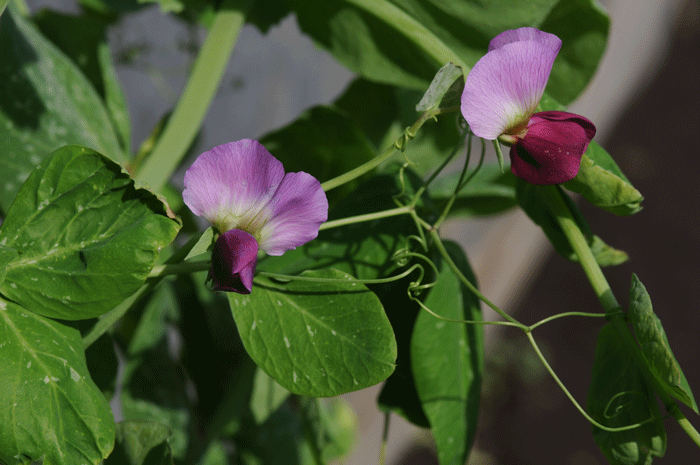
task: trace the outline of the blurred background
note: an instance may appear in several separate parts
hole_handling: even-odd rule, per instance
[[[613,19],[608,49],[593,83],[569,110],[590,118],[599,129],[596,138],[610,153],[645,198],[643,211],[630,218],[620,218],[580,203],[593,231],[609,244],[629,252],[630,262],[605,271],[617,297],[626,305],[631,273],[636,273],[648,290],[691,387],[700,388],[698,333],[700,329],[696,286],[700,279],[700,244],[695,233],[700,214],[694,204],[699,187],[693,166],[700,165],[695,139],[700,131],[700,3],[696,0],[606,0],[600,2]],[[592,440],[590,425],[573,407],[542,368],[521,332],[489,328],[487,338],[487,371],[484,382],[479,430],[470,464],[509,465],[602,465],[607,463]],[[289,16],[263,36],[253,26],[244,27],[223,81],[194,149],[195,154],[231,140],[256,137],[291,121],[310,106],[334,100],[353,76],[301,34],[294,18]],[[542,233],[523,214],[516,212],[497,218],[448,223],[442,232],[465,245],[485,295],[526,324],[563,311],[599,311],[600,307],[580,267],[553,254]],[[134,151],[177,98],[187,78],[187,71],[204,36],[203,31],[161,14],[155,5],[130,15],[110,29],[110,42],[132,114]],[[537,329],[535,335],[552,365],[580,403],[584,406],[600,320],[566,318]],[[354,456],[343,463],[350,465],[377,463],[384,417],[375,407],[379,386],[348,395],[357,411],[361,436]],[[387,454],[389,465],[437,464],[428,434],[392,415]],[[669,452],[655,464],[697,463],[698,450],[672,420],[666,420]],[[33,12],[43,7],[77,13],[75,2],[62,0],[26,0]],[[698,427],[697,417],[687,410],[690,420]]]

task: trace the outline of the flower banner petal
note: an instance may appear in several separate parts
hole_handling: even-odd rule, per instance
[[[493,140],[502,134],[515,134],[524,128],[529,118],[534,112],[545,89],[559,47],[553,47],[554,36],[548,34],[544,36],[537,35],[536,40],[528,40],[513,42],[505,42],[514,38],[509,36],[498,36],[494,41],[502,46],[489,52],[477,62],[466,78],[462,99],[461,111],[474,134],[485,139]],[[518,31],[506,31],[511,34]]]
[[[488,51],[496,50],[510,43],[526,41],[532,41],[537,42],[543,46],[550,49],[556,56],[561,48],[563,42],[556,35],[549,33],[530,27],[521,28],[505,31],[492,39],[489,44]]]
[[[260,232],[260,248],[270,255],[280,255],[317,237],[320,225],[327,220],[328,212],[328,203],[327,198],[318,180],[309,174],[302,172],[296,173],[287,173],[282,181],[268,207],[270,211],[269,220],[262,228]]]
[[[193,213],[206,219],[222,233],[233,229],[257,230],[261,225],[257,222],[264,221],[259,214],[274,195],[277,187],[284,176],[284,169],[281,162],[275,159],[258,141],[245,139],[215,147],[199,156],[185,174],[184,183],[183,200]]]

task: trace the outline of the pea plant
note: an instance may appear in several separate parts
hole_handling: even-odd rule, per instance
[[[440,464],[465,464],[475,436],[484,366],[484,325],[516,327],[592,431],[593,438],[610,464],[648,464],[666,452],[665,422],[675,421],[699,447],[700,437],[678,405],[699,409],[642,282],[632,274],[629,308],[622,308],[601,269],[627,261],[627,255],[595,235],[572,199],[572,193],[613,215],[630,216],[641,210],[642,197],[595,138],[595,122],[564,110],[593,76],[607,41],[608,18],[593,0],[276,0],[79,0],[79,14],[29,10],[23,0],[0,0],[0,464],[322,464],[341,459],[353,450],[355,418],[351,407],[337,395],[384,383],[377,401],[385,415],[396,414],[431,432]],[[187,159],[244,23],[265,31],[293,13],[302,31],[357,76],[334,102],[310,108],[293,122],[270,133],[228,142]],[[446,219],[495,215],[520,207],[541,229],[561,256],[579,263],[601,305],[587,314],[556,309],[543,321],[522,323],[481,294],[463,249],[439,234]],[[207,34],[177,104],[133,153],[130,118],[105,31],[109,25],[153,2],[164,13],[206,28]],[[600,328],[587,400],[575,399],[548,363],[537,343],[537,328],[559,318],[597,318]],[[170,179],[179,167],[184,171],[184,191]],[[486,146],[493,146],[498,160],[487,161]]]

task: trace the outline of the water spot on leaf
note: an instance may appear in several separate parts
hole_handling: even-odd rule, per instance
[[[29,361],[26,366],[28,368],[30,368],[32,363],[33,362]]]
[[[335,337],[337,334],[335,330],[331,330],[331,332]]]
[[[79,382],[81,378],[80,374],[71,367],[70,366],[70,371],[71,379],[75,382]]]
[[[257,321],[255,320],[254,320],[252,325],[251,330],[255,330],[256,328]]]
[[[290,348],[291,346],[290,342],[286,336],[285,335],[284,340],[285,344],[287,348]]]
[[[296,383],[298,378],[298,377],[295,371],[293,371],[293,382]]]
[[[43,380],[45,384],[48,384],[50,381],[49,376],[48,378],[48,374]]]

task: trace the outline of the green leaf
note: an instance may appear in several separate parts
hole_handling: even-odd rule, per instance
[[[69,144],[78,144],[88,146],[118,161],[123,161],[124,154],[105,106],[91,84],[73,62],[37,31],[35,27],[19,16],[8,11],[0,17],[0,72],[0,150],[4,154],[0,163],[0,210],[7,211],[21,184],[35,167],[57,148]]]
[[[473,170],[467,171],[466,178],[471,178],[464,188],[460,190],[450,212],[450,216],[480,216],[497,214],[509,210],[517,205],[515,184],[517,179],[509,170],[502,172],[499,166],[494,164],[489,164],[481,167],[475,174]],[[430,184],[429,191],[432,198],[441,209],[453,194],[461,173],[457,172],[438,178]]]
[[[188,403],[185,392],[185,381],[181,375],[182,367],[172,360],[164,343],[156,348],[129,360],[125,370],[124,387],[119,398],[124,419],[130,421],[142,421],[159,423],[167,426],[171,433],[169,443],[173,456],[178,459],[184,459],[187,451],[189,441],[188,436],[190,426],[190,413],[187,408]]]
[[[596,0],[559,0],[538,28],[556,35],[562,40],[562,47],[554,63],[547,86],[547,92],[559,101],[568,105],[579,95],[593,76],[604,51],[605,51],[610,22],[608,17]]]
[[[276,411],[285,400],[289,397],[291,393],[279,384],[261,369],[256,369],[252,393],[250,403],[251,412],[256,423],[261,424],[265,422],[270,415]]]
[[[656,402],[640,370],[624,346],[613,325],[607,324],[600,332],[597,344],[591,384],[588,394],[587,410],[593,419],[605,426],[617,428],[644,422],[653,417],[653,420],[633,429],[619,432],[609,432],[593,426],[593,437],[605,456],[612,465],[650,465],[654,457],[663,457],[666,447],[666,436]]]
[[[0,0],[0,15],[2,15],[2,14],[9,3],[9,0]]]
[[[363,285],[347,274],[336,270],[322,270],[303,273],[306,277],[338,279],[336,283],[320,283],[296,281],[281,286],[266,278],[258,279],[251,295],[228,294],[232,312],[245,348],[253,360],[281,385],[292,392],[308,396],[328,397],[374,385],[387,378],[393,370],[396,357],[396,342],[388,320],[377,297]]]
[[[78,66],[103,100],[112,122],[126,159],[130,152],[131,125],[125,98],[117,78],[109,47],[106,41],[106,30],[109,24],[108,19],[89,12],[77,16],[65,14],[48,9],[43,9],[33,18],[35,23],[45,37],[50,40]]]
[[[565,183],[564,187],[581,195],[594,205],[614,214],[622,216],[631,215],[641,210],[641,204],[643,197],[639,191],[634,188],[624,176],[607,152],[593,140],[582,158],[579,172],[575,178]]]
[[[587,200],[594,205],[617,215],[631,215],[641,210],[641,203],[643,199],[641,193],[634,188],[609,154],[595,141],[591,141],[586,152],[582,156],[579,172],[575,178],[562,185],[569,190],[579,193]],[[565,107],[545,93],[538,107],[543,110],[565,111]]]
[[[418,118],[415,108],[423,94],[419,91],[409,91],[382,84],[374,83],[364,79],[356,79],[335,102],[335,106],[339,108],[358,125],[370,140],[377,151],[383,151],[392,146],[398,138],[403,136],[405,129],[415,123]],[[428,121],[423,128],[406,146],[404,154],[413,164],[411,169],[421,175],[432,171],[452,152],[460,141],[460,132],[456,121],[462,116],[456,113],[441,115],[435,120]],[[383,102],[380,106],[372,102]]]
[[[480,388],[483,369],[483,327],[479,325],[457,323],[441,320],[425,311],[421,311],[416,321],[411,342],[411,363],[417,391],[436,443],[440,465],[450,464],[459,465],[465,463],[474,438],[479,411]],[[459,280],[443,260],[436,282],[424,302],[427,307],[443,317],[460,320],[481,321],[479,301]],[[472,283],[477,282],[465,256],[457,243],[445,242],[445,247],[458,268]]]
[[[524,26],[534,27],[561,34],[563,45],[551,76],[549,90],[560,101],[568,103],[581,92],[592,75],[603,53],[607,36],[608,19],[593,0],[482,0],[478,2],[465,2],[437,0],[385,0],[333,2],[319,2],[311,0],[292,0],[287,3],[293,8],[302,29],[352,71],[371,80],[408,88],[424,90],[440,67],[450,61],[457,63],[459,58],[471,66],[486,53],[489,41],[502,31]],[[447,51],[440,56],[425,51],[426,42],[435,43]],[[408,21],[424,27],[428,30],[422,32],[418,26],[408,27]],[[445,58],[445,54],[451,54],[453,58]]]
[[[397,414],[418,427],[429,428],[430,424],[426,416],[419,397],[412,369],[411,354],[411,342],[416,320],[420,311],[420,306],[408,296],[407,289],[411,283],[411,277],[407,277],[401,280],[379,286],[373,288],[379,295],[392,326],[397,342],[398,351],[395,370],[384,384],[377,400],[379,410]],[[426,281],[430,283],[431,279],[426,277]]]
[[[416,111],[422,112],[439,109],[458,108],[461,104],[461,97],[464,87],[464,73],[460,67],[452,63],[446,63],[436,74],[428,89],[416,107]]]
[[[356,443],[358,434],[358,424],[357,417],[352,407],[348,402],[341,398],[330,399],[327,404],[322,401],[318,401],[319,409],[319,421],[318,434],[322,436],[321,441],[322,456],[324,463],[340,459],[348,455],[353,449]]]
[[[698,414],[698,407],[692,393],[685,376],[671,350],[667,337],[660,320],[653,311],[651,300],[644,286],[633,273],[630,294],[630,307],[628,315],[647,365],[654,376],[660,383],[667,393],[690,407]]]
[[[6,268],[7,264],[18,258],[18,252],[14,249],[0,244],[0,287],[3,283],[6,275]]]
[[[179,13],[183,11],[185,7],[184,3],[180,0],[138,0],[139,3],[158,3],[160,6],[161,12],[165,14],[168,13]]]
[[[45,316],[71,320],[88,318],[100,315],[113,308],[141,286],[158,258],[159,251],[174,239],[180,224],[166,216],[163,204],[151,193],[143,189],[136,189],[132,180],[117,164],[92,150],[76,146],[67,146],[56,151],[36,169],[23,185],[0,228],[0,244],[16,249],[20,256],[8,264],[6,278],[0,289],[3,294],[30,310]]]
[[[287,172],[305,171],[323,182],[340,175],[374,158],[375,152],[372,146],[360,129],[346,116],[336,108],[317,106],[308,110],[292,123],[263,137],[260,142],[277,158],[283,163]],[[331,201],[344,198],[355,189],[361,180],[355,180],[335,189],[328,194]]]
[[[130,339],[128,347],[128,352],[133,355],[138,354],[155,346],[167,336],[168,324],[177,321],[179,316],[176,298],[172,285],[168,282],[164,282],[155,288],[152,294],[146,297],[146,302],[138,320],[138,322]]]
[[[168,427],[160,423],[141,421],[124,421],[117,424],[115,450],[104,463],[108,465],[171,465],[173,461],[169,443],[171,433]]]
[[[114,443],[115,429],[113,417],[107,401],[90,378],[82,349],[82,341],[78,331],[25,310],[15,303],[0,299],[0,380],[0,445],[0,461],[7,464],[37,460],[43,457],[46,465],[72,465],[85,463],[98,464],[111,452]]]
[[[519,179],[516,182],[516,193],[519,204],[530,218],[541,227],[557,252],[564,257],[577,262],[578,258],[573,250],[565,234],[552,213],[542,186],[533,185]],[[615,249],[605,243],[598,236],[593,235],[584,217],[574,202],[560,189],[562,195],[577,224],[585,236],[589,246],[600,266],[613,266],[623,263],[628,260],[628,255],[623,251]]]

